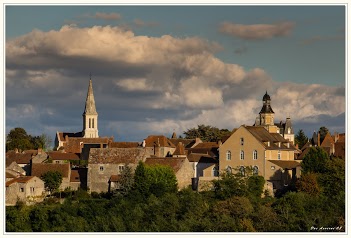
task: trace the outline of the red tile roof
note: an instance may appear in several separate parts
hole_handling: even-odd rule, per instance
[[[174,152],[173,155],[186,155],[185,149],[183,144],[181,143],[183,142],[178,142],[178,143]]]
[[[59,171],[62,175],[63,177],[68,178],[69,176],[70,169],[70,165],[69,163],[65,164],[59,164],[41,163],[34,163],[33,162],[32,167],[31,175],[34,176],[40,177],[44,174],[49,171]]]
[[[8,151],[6,154],[6,164],[8,165],[15,161],[18,164],[30,164],[31,158],[32,160],[32,153],[17,153],[14,151]]]
[[[335,143],[332,137],[329,132],[328,132],[323,141],[321,144],[321,147],[333,147],[331,146]]]
[[[196,153],[192,153],[187,156],[187,157],[190,162],[208,163],[218,163],[218,160],[207,154]]]
[[[60,151],[55,151],[51,152],[48,152],[49,157],[54,160],[79,160],[80,158],[79,154],[73,153],[63,153]]]
[[[164,157],[156,158],[152,157],[154,158],[147,158],[145,162],[145,164],[151,166],[155,165],[159,165],[168,166],[172,168],[175,173],[181,168],[184,163],[186,159],[187,158],[181,157]]]
[[[35,177],[36,176],[22,176],[15,178],[7,182],[6,183],[6,187],[7,187],[14,183],[26,183],[31,180],[31,179]]]
[[[111,138],[106,137],[96,138],[80,138],[68,137],[68,140],[64,143],[65,152],[72,153],[81,153],[81,144],[108,144],[111,139]]]
[[[162,135],[149,135],[145,140],[145,146],[148,147],[153,147],[158,144],[161,146],[159,147],[170,147],[175,148],[175,146],[169,139]]]
[[[219,146],[217,142],[202,142],[204,143],[200,143],[193,148],[218,148]]]
[[[187,148],[191,148],[191,146],[192,146],[196,143],[196,139],[189,139],[173,138],[169,138],[169,141],[173,143],[174,145],[178,145],[179,142],[183,143],[184,147]]]
[[[295,146],[290,146],[289,148],[284,144],[290,142],[278,133],[269,133],[264,127],[254,126],[245,126],[246,129],[259,141],[263,144],[265,148],[275,150],[296,150]],[[270,142],[270,145],[266,144],[263,142]],[[280,142],[280,147],[276,144]]]

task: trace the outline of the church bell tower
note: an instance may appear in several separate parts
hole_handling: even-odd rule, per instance
[[[98,138],[98,114],[96,110],[95,102],[93,92],[92,81],[90,77],[90,79],[88,89],[87,96],[85,104],[85,109],[82,116],[83,116],[83,137],[86,138]]]

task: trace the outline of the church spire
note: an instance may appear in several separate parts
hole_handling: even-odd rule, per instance
[[[85,104],[85,109],[83,115],[88,114],[96,115],[97,113],[95,103],[93,92],[92,81],[90,77],[86,101]],[[91,78],[91,75],[90,76]]]
[[[89,83],[87,95],[85,104],[85,108],[83,114],[83,137],[88,138],[98,138],[98,114],[96,110],[95,101],[93,91],[91,76],[91,73]]]

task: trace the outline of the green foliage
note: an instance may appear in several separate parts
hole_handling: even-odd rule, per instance
[[[255,197],[261,197],[261,195],[262,195],[265,182],[264,178],[262,176],[254,175],[255,176],[250,176],[248,179],[248,189],[249,193],[253,195]]]
[[[177,180],[173,170],[170,167],[161,165],[145,166],[143,162],[139,162],[139,163],[135,171],[134,182],[134,186],[135,190],[139,192],[145,199],[152,194],[153,194],[159,197],[166,193],[175,193],[177,190]]]
[[[44,134],[43,134],[39,136],[33,136],[26,133],[25,129],[17,127],[11,130],[7,136],[6,141],[6,151],[18,149],[24,151],[22,150],[36,149],[41,148],[45,150],[49,149],[51,145],[52,141],[52,140],[48,135]]]
[[[126,165],[120,175],[119,184],[120,182],[120,188],[118,189],[118,193],[122,194],[120,195],[125,195],[129,193],[133,187],[134,181],[134,176],[132,168],[130,166]]]
[[[311,147],[308,152],[303,159],[302,163],[301,164],[302,171],[304,174],[309,173],[321,173],[325,172],[326,168],[327,161],[329,160],[329,157],[327,153],[320,147]]]
[[[22,150],[34,149],[34,147],[31,141],[31,136],[27,134],[27,132],[22,128],[15,128],[11,130],[7,136],[6,141],[6,151],[18,149],[24,151]]]
[[[308,138],[305,134],[301,128],[295,136],[295,143],[298,144],[299,148],[301,148],[307,143],[308,139]]]
[[[85,190],[71,191],[67,190],[68,195],[63,204],[56,202],[51,203],[47,202],[31,206],[20,203],[13,207],[6,207],[6,231],[11,232],[152,232],[307,232],[312,227],[345,227],[345,161],[338,158],[326,160],[324,172],[304,173],[300,180],[307,184],[297,186],[299,192],[287,192],[279,198],[267,197],[261,197],[263,185],[261,176],[252,175],[248,167],[245,176],[238,174],[222,174],[221,179],[215,182],[215,191],[198,192],[192,191],[190,187],[177,192],[174,182],[174,178],[167,182],[166,175],[171,172],[167,166],[167,172],[160,168],[150,167],[140,163],[134,176],[135,180],[134,187],[124,196],[107,196],[103,193],[96,193],[88,194]],[[316,180],[321,191],[315,193]],[[143,196],[140,192],[147,192],[148,196]],[[156,191],[153,186],[157,187]]]
[[[319,195],[320,191],[320,187],[319,187],[317,179],[318,179],[318,175],[315,173],[306,173],[308,174],[303,174],[296,183],[296,187],[299,192],[304,192],[311,195]]]
[[[326,196],[344,201],[345,191],[345,160],[340,158],[333,158],[329,160],[327,160],[325,168],[325,172],[319,176],[319,183],[322,188],[323,188],[323,192]]]
[[[205,125],[201,124],[203,125],[198,125],[198,128],[194,128],[188,129],[189,130],[183,132],[185,135],[185,139],[191,139],[200,138],[202,141],[207,142],[216,142],[220,140],[223,136],[229,136],[232,132],[226,129],[220,129],[207,125]]]
[[[47,172],[41,176],[41,178],[44,182],[45,188],[51,193],[59,188],[62,182],[63,176],[62,178],[62,174],[58,171],[49,171]]]

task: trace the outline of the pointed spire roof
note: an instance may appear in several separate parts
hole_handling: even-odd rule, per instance
[[[93,92],[92,81],[90,78],[89,85],[87,95],[86,101],[85,104],[85,109],[83,115],[87,114],[91,114],[96,115],[97,113],[95,103]]]

